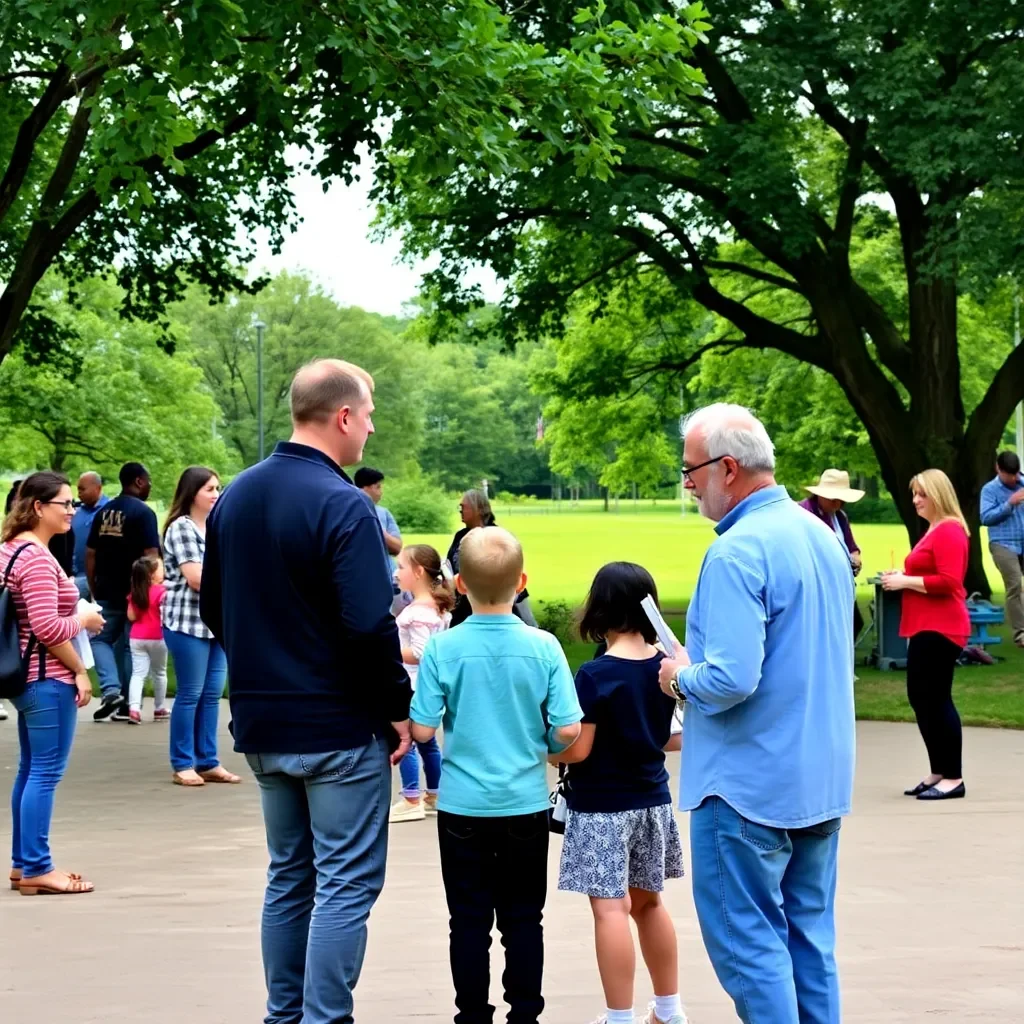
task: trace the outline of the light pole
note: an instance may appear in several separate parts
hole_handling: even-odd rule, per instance
[[[1024,457],[1024,401],[1016,405],[1016,450],[1019,456]],[[1021,301],[1019,285],[1014,296],[1014,345],[1016,349],[1021,343],[1020,311]]]
[[[258,319],[253,324],[257,333],[257,409],[258,431],[258,455],[259,461],[263,461],[265,452],[264,443],[263,375],[262,359],[263,341],[264,332],[267,326],[262,320]]]

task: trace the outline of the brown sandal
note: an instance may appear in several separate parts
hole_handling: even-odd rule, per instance
[[[188,772],[193,772],[193,776],[189,776],[182,772],[174,772],[172,776],[172,783],[185,787],[199,787],[205,785],[204,780],[191,769],[187,769]]]
[[[219,765],[218,767],[199,773],[200,778],[207,782],[213,783],[232,784],[238,784],[242,781],[240,776],[231,773]]]
[[[20,869],[13,869],[9,877],[10,885],[11,890],[18,891],[20,890],[22,875],[21,873],[15,875],[13,872]],[[73,880],[79,880],[83,877],[79,874],[71,872],[67,872],[69,878]]]
[[[26,884],[23,880],[18,887],[22,896],[48,895],[69,895],[90,893],[94,891],[93,883],[85,880],[78,874],[68,874],[68,884],[63,887],[46,884]]]

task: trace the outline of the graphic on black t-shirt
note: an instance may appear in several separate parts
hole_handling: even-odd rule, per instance
[[[87,546],[95,551],[95,597],[110,603],[126,607],[133,563],[148,549],[160,549],[160,541],[155,514],[143,501],[130,495],[121,494],[104,505],[93,518]]]
[[[582,665],[576,675],[577,694],[584,714],[583,723],[595,725],[594,745],[586,760],[570,766],[567,799],[570,809],[583,812],[612,812],[653,807],[671,802],[664,748],[669,742],[676,702],[661,691],[658,679],[662,653],[640,662],[606,654]]]

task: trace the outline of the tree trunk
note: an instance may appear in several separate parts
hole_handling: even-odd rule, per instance
[[[605,513],[609,512],[609,489],[607,486],[603,486],[603,510]]]

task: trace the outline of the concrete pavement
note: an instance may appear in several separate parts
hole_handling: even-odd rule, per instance
[[[6,1024],[184,1024],[260,1024],[264,1000],[258,926],[266,857],[256,787],[223,729],[224,763],[244,776],[244,785],[187,790],[170,785],[166,725],[92,724],[91,707],[83,714],[67,777],[59,790],[52,839],[58,865],[85,873],[96,885],[96,893],[74,898],[30,899],[0,891],[0,1020]],[[1011,1024],[1024,1018],[1024,731],[966,730],[967,800],[941,805],[922,804],[899,795],[924,771],[923,747],[913,726],[859,722],[859,762],[855,814],[843,825],[838,919],[846,1022],[860,1024],[948,1021]],[[364,1024],[398,1021],[435,1024],[452,1020],[446,920],[433,820],[393,827],[387,886],[371,920],[369,949],[357,996],[357,1020]],[[592,946],[587,899],[554,891],[558,840],[551,858],[552,886],[546,920],[546,1022],[578,1024],[592,1020],[603,1006]],[[697,929],[687,881],[669,883],[667,899],[679,932],[682,993],[693,1024],[725,1024],[736,1019],[709,966]],[[0,722],[0,799],[7,799],[17,760],[16,721]],[[0,817],[0,845],[9,846],[9,815]],[[640,976],[636,1007],[646,1002],[650,985]]]

